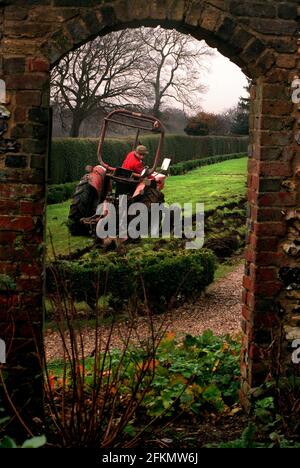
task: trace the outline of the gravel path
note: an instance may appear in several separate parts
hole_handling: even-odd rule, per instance
[[[201,297],[195,302],[186,303],[180,307],[154,317],[154,326],[157,328],[163,324],[168,326],[168,331],[177,334],[183,334],[200,335],[204,330],[211,329],[216,335],[231,334],[235,335],[240,333],[241,307],[243,265],[238,265],[236,269],[225,277],[214,282],[208,289],[205,295]],[[56,332],[48,331],[45,336],[45,342],[48,360],[61,358],[63,355],[61,347],[61,341]],[[115,326],[111,342],[113,347],[120,346],[126,337],[128,328],[124,322]],[[138,340],[142,340],[147,338],[149,328],[145,317],[139,317],[134,327],[133,333]],[[85,354],[90,354],[94,348],[94,333],[92,329],[86,329],[83,334]],[[108,329],[100,330],[103,337],[108,336]]]
[[[240,264],[236,269],[224,278],[216,281],[208,288],[206,295],[194,303],[186,304],[173,311],[173,317],[172,330],[176,333],[188,333],[192,335],[200,335],[204,330],[211,329],[216,335],[231,334],[236,334],[241,332],[240,322],[241,315],[242,282],[244,266]]]

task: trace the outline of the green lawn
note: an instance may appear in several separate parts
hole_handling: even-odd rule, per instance
[[[173,176],[168,179],[164,190],[166,201],[171,204],[177,202],[181,204],[189,202],[195,203],[198,202],[204,202],[206,210],[211,209],[235,199],[238,200],[245,195],[246,191],[247,158],[230,160],[224,162],[202,167],[182,176]]]
[[[246,178],[247,158],[243,159],[231,160],[199,168],[185,175],[168,177],[164,191],[166,200],[170,204],[174,203],[201,202],[205,203],[205,209],[212,209],[220,205],[227,203],[232,200],[238,200],[246,194]],[[70,201],[59,204],[48,206],[47,213],[47,235],[48,255],[52,257],[49,232],[51,232],[56,254],[59,255],[66,254],[79,248],[83,248],[91,244],[93,240],[83,237],[71,237],[65,224],[68,216]]]
[[[52,237],[55,253],[57,255],[65,255],[78,249],[83,248],[93,243],[92,239],[85,237],[77,237],[70,236],[66,223],[68,216],[70,204],[70,201],[62,203],[48,206],[47,211],[47,251],[49,257],[53,258],[53,253],[51,245],[51,237]]]

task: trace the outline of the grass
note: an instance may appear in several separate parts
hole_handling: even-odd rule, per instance
[[[244,263],[243,259],[239,257],[233,257],[224,262],[218,264],[217,269],[215,273],[215,280],[223,279],[224,278],[231,273],[236,270],[238,266]]]
[[[70,235],[66,223],[68,216],[70,205],[70,201],[48,206],[47,211],[47,255],[49,258],[53,258],[53,256],[50,239],[50,233],[52,237],[56,255],[65,255],[78,249],[84,248],[90,245],[94,242],[91,238],[78,236],[74,237]]]
[[[166,202],[171,204],[176,202],[181,204],[190,202],[194,203],[199,202],[205,203],[205,210],[213,209],[230,201],[238,200],[246,195],[246,182],[247,158],[241,158],[243,159],[231,160],[199,168],[185,175],[177,176],[173,176],[168,179],[164,191]]]
[[[175,203],[204,203],[206,210],[213,209],[231,201],[237,201],[244,197],[246,192],[246,182],[247,158],[231,160],[199,168],[187,174],[179,176],[173,176],[168,178],[164,191],[166,202],[170,204]],[[50,259],[53,256],[51,252],[49,230],[52,234],[56,255],[64,255],[77,249],[86,247],[92,244],[92,240],[86,237],[70,237],[66,224],[70,205],[70,201],[62,203],[48,206],[47,213],[47,237],[48,255]]]

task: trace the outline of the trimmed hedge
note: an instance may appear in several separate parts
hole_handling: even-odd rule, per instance
[[[97,164],[97,153],[98,139],[79,139],[66,138],[52,140],[52,148],[50,162],[50,176],[52,184],[60,184],[81,179],[85,166]],[[216,155],[229,154],[247,152],[248,141],[248,137],[204,136],[206,137],[192,137],[181,135],[167,135],[165,139],[162,157],[171,157],[173,165],[179,162],[205,158]],[[105,139],[103,150],[103,158],[113,166],[120,166],[128,152],[132,150],[134,142],[132,138]],[[152,159],[156,150],[159,135],[147,135],[140,138],[142,143],[148,147]]]
[[[47,276],[47,289],[49,293],[53,293],[57,290],[53,274],[53,268],[75,300],[91,302],[95,300],[97,287],[99,287],[99,297],[104,294],[110,296],[112,305],[120,307],[125,305],[129,300],[138,298],[143,301],[143,293],[142,280],[147,292],[147,299],[153,305],[165,305],[172,297],[180,295],[181,299],[194,297],[202,291],[213,281],[216,264],[216,258],[210,250],[203,249],[194,251],[184,250],[177,252],[166,250],[144,252],[140,248],[140,255],[135,248],[130,256],[130,252],[126,257],[121,257],[113,253],[104,255],[94,250],[84,259],[77,261],[59,261],[48,267]]]
[[[207,158],[192,160],[176,164],[170,167],[169,175],[182,175],[197,168],[225,161],[227,160],[238,159],[246,157],[244,153],[239,154],[218,155]],[[55,204],[63,202],[71,198],[79,181],[62,184],[56,184],[48,186],[48,190],[47,201],[48,204]]]
[[[53,185],[48,186],[47,201],[48,204],[55,204],[63,202],[71,198],[73,194],[78,183],[78,181],[74,182],[71,182],[63,184]]]
[[[179,163],[174,165],[170,167],[170,171],[169,172],[171,176],[178,175],[182,175],[197,168],[229,160],[245,158],[246,157],[245,153],[239,153],[241,154],[236,154],[218,155],[207,158],[191,160]]]

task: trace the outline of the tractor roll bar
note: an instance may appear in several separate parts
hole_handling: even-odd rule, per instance
[[[138,129],[138,135],[140,130],[143,130],[151,132],[155,131],[160,133],[159,143],[157,148],[153,165],[151,169],[149,170],[148,175],[152,174],[155,171],[160,160],[161,152],[163,144],[165,132],[165,129],[163,125],[157,118],[138,113],[120,109],[111,112],[104,119],[100,135],[98,150],[98,159],[101,165],[110,170],[116,169],[103,161],[103,146],[107,129],[109,122],[132,128]],[[132,121],[131,123],[127,123],[117,120],[112,117],[117,116],[125,117]],[[143,125],[142,124],[138,125],[138,122],[143,123],[150,123],[151,127]],[[133,124],[135,120],[137,123]],[[136,138],[136,144],[138,138]]]

